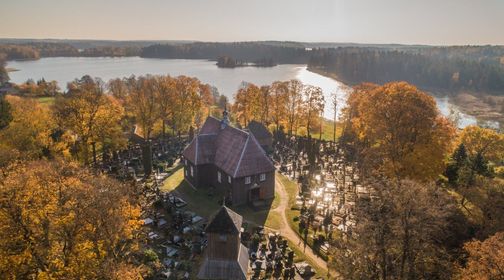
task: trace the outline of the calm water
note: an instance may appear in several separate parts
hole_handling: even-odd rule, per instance
[[[339,102],[338,115],[346,100],[347,91],[342,83],[330,78],[308,71],[305,65],[280,65],[268,68],[244,67],[231,69],[219,68],[213,62],[205,60],[161,59],[151,59],[136,57],[117,58],[103,57],[93,58],[71,57],[57,57],[55,58],[44,58],[34,61],[10,61],[6,67],[20,70],[8,73],[13,83],[22,83],[29,79],[37,80],[43,78],[47,80],[56,80],[61,88],[65,88],[67,83],[86,74],[100,78],[105,81],[113,78],[144,75],[149,74],[169,74],[173,76],[183,75],[196,77],[203,82],[217,87],[220,93],[225,95],[231,99],[243,81],[249,82],[259,85],[270,84],[274,81],[283,81],[293,79],[298,79],[305,84],[321,87],[326,98],[326,109],[323,116],[333,119],[333,110],[330,105],[330,96],[333,91],[337,93]],[[450,112],[459,110],[449,102],[448,98],[436,98],[441,112],[447,116]],[[461,127],[477,123],[474,117],[459,113]]]

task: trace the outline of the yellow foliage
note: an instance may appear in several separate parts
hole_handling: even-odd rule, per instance
[[[58,126],[74,137],[80,149],[78,158],[84,163],[88,163],[90,159],[90,147],[92,143],[97,143],[97,150],[118,149],[125,146],[126,142],[122,133],[121,120],[124,114],[124,109],[118,100],[114,97],[105,95],[101,86],[98,82],[91,80],[71,86],[71,91],[65,95],[56,98],[53,108],[55,118]]]
[[[464,268],[459,271],[458,279],[467,280],[483,280],[502,279],[504,276],[502,269],[504,266],[504,232],[499,232],[483,241],[484,242],[475,240],[467,243],[464,245],[464,249],[468,252],[468,260]]]
[[[363,163],[371,169],[382,173],[390,177],[428,180],[436,178],[444,169],[444,161],[445,157],[452,147],[452,140],[455,130],[445,118],[441,116],[432,97],[420,91],[415,87],[404,82],[399,82],[380,85],[364,84],[356,88],[349,98],[345,115],[351,125],[350,129],[357,141],[356,146],[364,158]]]
[[[460,133],[459,138],[459,143],[463,144],[470,155],[474,157],[479,153],[486,159],[492,161],[498,161],[504,159],[504,134],[499,133],[493,129],[478,127],[480,126],[468,126]]]
[[[55,142],[51,136],[56,128],[56,125],[49,109],[32,99],[13,96],[7,96],[6,99],[11,104],[13,119],[7,128],[0,131],[0,165],[3,165],[12,160],[20,158],[25,159],[37,159],[50,153],[57,154],[68,152],[68,145],[65,141]]]
[[[129,187],[114,180],[91,173],[74,163],[37,161],[12,165],[5,169],[0,180],[0,275],[10,278],[73,279],[111,279],[110,271],[128,262],[127,255],[138,249],[136,237],[140,229],[140,210],[129,194]]]
[[[262,123],[267,126],[274,124],[276,130],[280,130],[282,126],[290,134],[296,134],[298,128],[303,127],[308,135],[313,131],[320,131],[320,119],[323,112],[325,103],[323,93],[321,88],[307,85],[303,85],[299,80],[292,80],[284,82],[276,81],[271,84],[272,85],[259,87],[250,83],[244,83],[234,96],[235,101],[232,109],[238,123],[243,127],[247,126],[250,121],[254,120]]]

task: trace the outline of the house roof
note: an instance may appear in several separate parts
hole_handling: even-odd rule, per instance
[[[210,116],[205,122],[198,134],[183,152],[183,156],[195,165],[208,164],[213,164],[235,179],[236,178],[274,171],[274,166],[252,133],[227,125],[222,128],[219,120]]]
[[[245,280],[247,279],[248,265],[249,264],[248,249],[242,244],[240,244],[239,254],[237,260],[224,260],[210,259],[206,257],[197,275],[198,279],[230,279]]]
[[[251,121],[250,121],[247,127],[248,129],[258,140],[267,139],[271,138],[272,136],[268,129],[261,123],[254,120],[253,120]]]
[[[242,224],[242,216],[233,211],[225,206],[222,206],[212,219],[208,225],[205,230],[208,233],[216,233],[237,234],[240,232]]]
[[[218,133],[220,129],[221,121],[215,118],[216,117],[209,116],[201,128],[199,132],[199,134],[216,134]]]

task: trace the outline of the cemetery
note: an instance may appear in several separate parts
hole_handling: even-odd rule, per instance
[[[158,277],[168,279],[218,279],[227,273],[235,279],[314,279],[325,276],[311,258],[304,257],[307,247],[326,262],[331,240],[339,233],[350,234],[355,223],[354,208],[357,199],[369,197],[369,192],[362,188],[356,164],[346,160],[344,150],[339,148],[337,143],[301,137],[276,136],[275,142],[262,139],[262,143],[272,143],[269,161],[279,174],[277,179],[287,191],[288,197],[277,199],[289,199],[284,213],[273,212],[278,205],[267,204],[272,209],[261,212],[253,205],[235,206],[237,213],[223,205],[234,202],[221,188],[196,188],[188,178],[191,171],[186,159],[195,159],[195,155],[188,151],[191,142],[196,150],[206,155],[204,150],[194,144],[213,131],[217,135],[222,129],[226,129],[218,119],[209,118],[198,135],[174,137],[146,142],[135,134],[130,139],[128,149],[111,155],[102,155],[98,169],[124,180],[134,181],[142,195],[142,217],[144,226],[146,261],[160,265]],[[233,235],[226,237],[216,229],[227,231],[224,227],[211,226],[225,208],[226,216],[235,218],[219,223],[230,226]],[[236,243],[229,248],[238,248],[234,254],[224,256],[232,259],[225,263],[219,254],[223,240]],[[282,227],[291,227],[298,235],[299,245],[281,235]],[[255,143],[254,151],[262,156],[266,156],[259,143]],[[287,225],[281,221],[282,214],[286,216]],[[272,218],[281,219],[273,224]]]

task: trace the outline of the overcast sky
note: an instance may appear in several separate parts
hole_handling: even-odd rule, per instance
[[[190,40],[213,41],[278,40],[322,42],[394,43],[447,45],[458,44],[504,44],[504,0],[248,0],[183,0],[177,1],[163,0],[0,0],[0,38],[108,39],[121,40]]]

